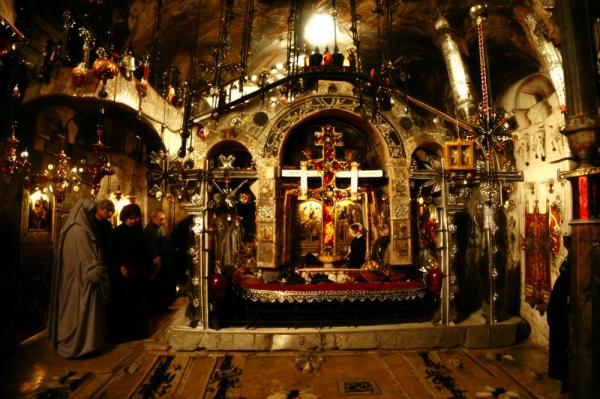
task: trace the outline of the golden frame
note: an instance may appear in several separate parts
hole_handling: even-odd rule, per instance
[[[52,241],[55,234],[56,224],[56,208],[53,194],[49,193],[45,193],[38,191],[30,192],[24,189],[22,202],[21,235],[23,241]]]
[[[445,163],[446,170],[470,170],[474,169],[474,149],[472,141],[464,141],[460,140],[446,142],[444,147]]]

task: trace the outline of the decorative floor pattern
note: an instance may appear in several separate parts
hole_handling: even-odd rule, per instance
[[[376,383],[372,379],[366,378],[360,378],[358,379],[347,379],[339,382],[339,390],[340,396],[357,395],[366,396],[375,395],[379,395],[380,393]]]
[[[165,345],[164,334],[168,321],[160,320],[153,325],[155,333],[151,339],[119,345],[94,358],[82,360],[66,360],[54,355],[43,336],[24,345],[16,353],[2,360],[0,367],[0,398],[103,398],[110,399],[133,398],[137,399],[162,398],[234,399],[308,399],[413,398],[434,399],[486,397],[495,398],[559,398],[560,383],[546,378],[547,354],[528,344],[493,350],[450,349],[422,351],[412,350],[331,351],[275,352],[174,352]]]

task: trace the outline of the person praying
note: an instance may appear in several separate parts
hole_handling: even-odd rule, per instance
[[[121,224],[114,230],[113,239],[113,259],[111,273],[113,293],[109,310],[109,317],[110,329],[109,340],[114,343],[147,338],[148,334],[148,284],[153,271],[152,263],[144,238],[141,220],[142,214],[140,207],[136,204],[127,204],[121,211],[120,216]]]
[[[109,221],[115,210],[114,204],[108,200],[101,200],[97,204],[88,199],[82,199],[74,205],[62,229],[59,240],[52,277],[48,323],[48,341],[57,354],[65,358],[76,358],[93,353],[101,348],[107,333],[106,308],[108,303],[110,287],[107,267],[110,233],[112,229]]]
[[[161,209],[156,209],[152,213],[150,221],[144,229],[144,238],[154,270],[150,278],[150,285],[149,306],[151,312],[156,313],[166,310],[171,303],[175,300],[176,294],[176,279],[172,261],[172,245],[164,227],[166,220],[165,212]]]
[[[348,251],[346,257],[348,260],[348,268],[360,268],[365,261],[366,253],[366,239],[365,241],[363,226],[359,223],[354,223],[350,225],[350,232],[353,238],[349,246]]]

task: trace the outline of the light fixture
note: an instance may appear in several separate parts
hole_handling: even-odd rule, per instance
[[[19,154],[18,153],[18,149],[19,141],[16,137],[16,132],[18,124],[14,118],[15,110],[17,102],[21,95],[18,85],[15,85],[12,91],[12,108],[11,117],[13,121],[10,128],[12,132],[5,142],[5,150],[1,165],[2,171],[6,183],[8,183],[13,175],[18,172],[29,168],[30,164],[28,159],[29,155],[26,149]]]
[[[49,191],[54,195],[57,211],[60,211],[68,191],[78,192],[82,180],[79,174],[79,168],[70,164],[71,158],[64,152],[64,142],[65,138],[62,134],[58,136],[60,150],[52,156],[56,161],[56,166],[50,162],[42,174],[34,174],[30,176],[26,177],[24,184],[26,188],[35,187],[36,190],[43,189]]]
[[[323,13],[319,13],[312,16],[307,23],[304,32],[304,36],[311,48],[316,46],[324,48],[334,42],[335,30],[334,18],[331,14]]]
[[[6,183],[8,183],[13,175],[18,172],[29,167],[30,163],[29,162],[27,149],[18,154],[17,155],[19,142],[15,135],[18,122],[14,121],[11,126],[11,135],[5,140],[5,151],[2,162],[2,172]]]
[[[114,172],[108,159],[107,153],[111,148],[102,142],[102,138],[104,131],[102,124],[97,127],[97,135],[98,141],[92,145],[96,159],[95,163],[87,167],[86,172],[91,181],[92,189],[91,193],[94,198],[96,197],[100,189],[100,183],[103,177],[114,174]],[[100,113],[104,113],[103,108]]]

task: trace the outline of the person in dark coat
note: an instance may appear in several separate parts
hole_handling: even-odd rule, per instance
[[[176,281],[175,274],[172,263],[172,247],[166,234],[164,226],[166,219],[166,215],[162,209],[157,209],[152,212],[150,221],[144,229],[144,237],[154,269],[153,273],[150,280],[150,290],[149,301],[150,311],[154,313],[166,310],[176,297]]]
[[[554,285],[551,293],[547,310],[547,319],[549,327],[549,360],[548,377],[561,380],[561,393],[568,393],[568,379],[569,319],[569,256],[568,254],[560,266],[560,273]],[[570,251],[570,236],[564,236],[563,242],[566,249]]]
[[[136,204],[127,204],[121,211],[120,216],[121,224],[114,230],[112,246],[113,256],[111,275],[113,293],[109,313],[110,330],[109,339],[115,343],[147,338],[148,334],[148,282],[153,271],[144,238],[141,220],[141,208]]]
[[[354,223],[350,226],[351,234],[354,236],[350,244],[347,256],[348,260],[348,268],[360,268],[364,264],[366,255],[366,242],[362,225],[359,223]]]
[[[193,220],[193,216],[189,215],[174,226],[169,237],[171,245],[173,245],[173,264],[177,283],[180,287],[184,287],[187,283],[188,277],[188,266],[190,258],[188,254],[188,250],[190,246],[191,228]]]
[[[96,204],[88,199],[82,199],[74,205],[61,231],[52,277],[48,324],[48,341],[58,355],[67,358],[75,358],[90,354],[101,348],[107,333],[106,307],[108,303],[110,286],[107,265],[108,240],[111,228],[109,220],[116,209],[111,201],[103,200]]]

